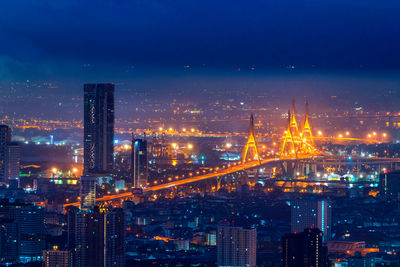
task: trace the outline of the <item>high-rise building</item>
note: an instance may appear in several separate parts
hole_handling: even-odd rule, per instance
[[[243,266],[256,267],[256,250],[257,234],[256,229],[245,229],[241,227],[223,226],[218,227],[217,244],[217,250],[218,266]]]
[[[20,158],[20,147],[17,143],[13,142],[10,142],[8,146],[8,160],[7,158],[8,164],[8,179],[19,179]]]
[[[85,84],[84,87],[84,170],[85,174],[100,174],[111,173],[113,169],[113,165],[114,157],[113,152],[114,130],[114,84]]]
[[[80,182],[80,189],[81,205],[81,210],[86,210],[93,209],[95,205],[96,197],[96,177],[86,175],[81,177]]]
[[[7,264],[17,262],[19,258],[19,244],[18,227],[13,219],[0,219],[0,264]]]
[[[0,182],[4,182],[7,180],[8,176],[8,145],[11,141],[11,130],[8,126],[4,125],[0,125]]]
[[[106,244],[105,261],[105,266],[110,267],[112,266],[117,267],[125,267],[125,215],[123,209],[113,209],[113,210],[106,212],[105,219],[105,240]]]
[[[75,247],[76,236],[75,238],[76,231],[76,227],[77,213],[80,211],[78,207],[72,206],[70,206],[66,208],[67,220],[67,243],[66,247],[70,249],[74,249],[76,246]]]
[[[47,250],[43,250],[43,266],[46,267],[72,267],[72,253],[68,250],[59,250],[57,246],[54,246],[53,249]]]
[[[134,139],[136,140],[132,140],[132,153],[131,157],[132,161],[131,166],[132,166],[133,186],[136,188],[140,188],[146,185],[148,177],[148,160],[147,141],[142,139]]]
[[[0,182],[4,182],[7,183],[9,179],[19,179],[20,154],[20,148],[18,144],[11,142],[11,130],[8,126],[4,125],[0,125]]]
[[[74,266],[81,267],[91,266],[96,267],[108,267],[115,266],[120,267],[125,266],[125,229],[124,212],[120,209],[109,210],[96,206],[93,210],[84,211],[82,210],[76,213],[75,228],[75,247]]]
[[[323,236],[322,232],[318,229],[314,228],[307,228],[302,232],[298,233],[294,233],[286,235],[282,238],[282,255],[283,267],[323,267],[328,266],[327,253],[327,249],[323,245]]]
[[[331,205],[329,199],[309,198],[304,199],[299,199],[292,201],[291,206],[291,232],[302,232],[306,228],[316,228],[321,229],[325,241],[331,239]]]
[[[105,249],[104,234],[104,214],[100,212],[98,207],[94,208],[96,209],[86,211],[82,210],[77,213],[75,232],[76,242],[75,240],[76,249],[75,262],[75,266],[80,267],[90,266],[97,267],[104,266],[104,253]]]
[[[2,200],[0,204],[0,217],[5,220],[8,220],[8,224],[9,230],[6,239],[14,241],[12,242],[17,242],[18,251],[17,252],[19,262],[24,263],[35,261],[40,261],[42,258],[42,251],[44,248],[44,210],[40,207],[29,204],[18,202],[11,202],[7,200]],[[14,252],[14,248],[10,243],[9,250]],[[14,235],[14,229],[17,229],[17,234],[15,239]],[[10,225],[14,223],[14,227]]]

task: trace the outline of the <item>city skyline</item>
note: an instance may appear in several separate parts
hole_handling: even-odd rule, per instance
[[[244,266],[255,267],[311,267],[400,266],[400,49],[400,2],[393,0],[318,1],[268,0],[177,1],[145,0],[59,0],[21,0],[17,1],[0,1],[0,266],[61,267],[108,267],[187,266],[210,267]]]

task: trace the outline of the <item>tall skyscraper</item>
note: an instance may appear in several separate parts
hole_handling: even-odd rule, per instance
[[[113,169],[113,163],[114,159],[113,152],[114,130],[114,84],[85,84],[84,87],[84,170],[85,174],[100,174],[111,173]]]
[[[94,208],[96,199],[96,177],[86,175],[81,177],[80,182],[80,188],[81,206],[81,210],[89,210]]]
[[[115,209],[110,211],[97,205],[93,210],[84,211],[82,210],[76,213],[75,227],[75,247],[74,266],[81,267],[91,266],[96,267],[110,267],[112,266],[121,267],[125,266],[125,227],[124,212],[120,209]]]
[[[282,238],[282,255],[283,267],[323,267],[327,266],[327,249],[323,246],[322,233],[319,229],[314,229],[308,228],[303,230],[305,232],[298,233],[294,233],[286,235]]]
[[[218,229],[217,242],[217,246],[218,266],[243,266],[256,267],[256,250],[257,234],[256,229],[245,229],[241,227],[221,226]]]
[[[134,141],[132,137],[132,153],[131,158],[132,162],[131,165],[132,167],[133,185],[135,188],[139,188],[146,185],[148,177],[148,160],[147,141],[142,139],[134,139]]]
[[[4,182],[7,183],[9,179],[15,179],[19,178],[20,153],[20,148],[18,144],[11,142],[11,130],[8,126],[4,125],[0,125],[0,182]]]
[[[326,199],[312,198],[306,198],[304,199],[299,199],[292,201],[291,208],[291,232],[302,232],[306,228],[316,228],[321,229],[325,241],[331,239],[331,206],[330,201]]]

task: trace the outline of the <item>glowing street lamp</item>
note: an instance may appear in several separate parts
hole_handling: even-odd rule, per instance
[[[192,144],[188,144],[188,149],[191,149],[189,150],[193,149],[193,145]]]
[[[227,147],[228,149],[232,147],[232,144],[231,143],[227,143],[226,145],[226,149]]]
[[[318,130],[320,131],[317,132],[319,136],[322,136],[322,131]]]

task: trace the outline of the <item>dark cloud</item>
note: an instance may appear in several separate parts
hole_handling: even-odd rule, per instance
[[[36,0],[0,1],[0,50],[2,74],[17,76],[42,73],[48,75],[62,76],[65,70],[79,71],[83,64],[110,66],[120,71],[132,65],[159,68],[180,67],[186,64],[197,66],[205,65],[219,69],[255,65],[260,68],[277,68],[293,64],[301,68],[368,69],[397,69],[400,58],[400,15],[400,3],[396,1],[357,0],[353,1],[337,0],[318,1],[272,0],[206,0],[200,1],[178,0],[173,1],[151,0],[99,0],[95,1],[63,0],[58,1]],[[24,67],[15,69],[20,64]]]

